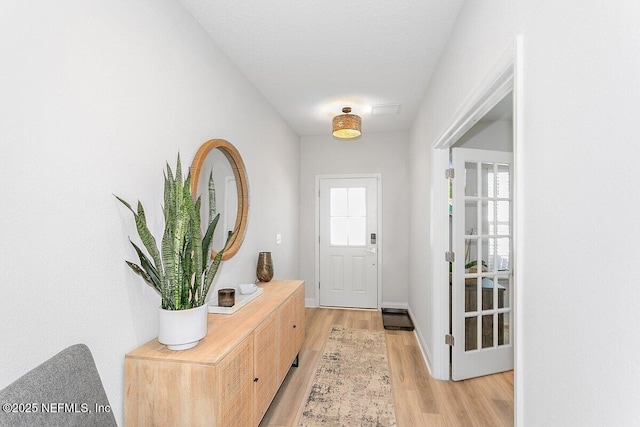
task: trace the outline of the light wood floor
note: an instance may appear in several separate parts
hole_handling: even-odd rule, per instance
[[[500,374],[458,382],[435,380],[429,375],[413,332],[386,330],[387,348],[391,373],[393,400],[398,427],[419,426],[513,426],[513,372]],[[378,330],[384,330],[380,311],[368,310],[351,310],[316,308],[306,308],[306,339],[300,354],[300,364],[298,368],[292,368],[260,425],[262,427],[272,426],[283,427],[297,426],[318,363],[332,326]]]

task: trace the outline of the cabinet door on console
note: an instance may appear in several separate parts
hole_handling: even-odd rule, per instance
[[[278,367],[277,352],[277,318],[274,312],[254,331],[254,368],[255,412],[255,425],[258,425],[268,408],[277,391],[280,384],[277,372]]]
[[[280,380],[284,379],[288,372],[296,355],[295,351],[295,338],[297,326],[296,321],[296,300],[290,297],[281,307],[278,312],[279,324],[279,365],[278,376]]]
[[[215,406],[219,409],[217,425],[221,427],[234,426],[253,426],[254,400],[253,392],[254,378],[253,374],[254,348],[254,341],[251,337],[242,341],[239,346],[226,356],[218,367],[218,389],[216,397],[219,403]]]
[[[295,300],[295,308],[296,308],[294,321],[294,325],[296,325],[295,334],[294,353],[298,353],[304,342],[305,338],[305,327],[306,323],[305,306],[305,290],[304,286],[301,286],[292,297],[292,300]]]

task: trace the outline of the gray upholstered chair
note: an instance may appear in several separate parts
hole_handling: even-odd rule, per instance
[[[0,426],[27,426],[31,427],[44,426],[73,426],[112,427],[117,425],[101,380],[90,351],[86,345],[78,344],[67,348],[19,378],[0,392]]]

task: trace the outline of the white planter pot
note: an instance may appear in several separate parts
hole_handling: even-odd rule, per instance
[[[208,309],[207,304],[203,304],[202,306],[186,310],[169,310],[159,309],[159,326],[158,341],[163,344],[167,345],[168,349],[173,350],[185,350],[194,347],[198,344],[199,340],[206,336],[207,330],[207,325]]]

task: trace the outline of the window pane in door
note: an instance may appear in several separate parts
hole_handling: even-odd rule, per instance
[[[497,219],[496,217],[498,228],[501,225],[506,225],[506,230],[510,230],[509,229],[510,217],[510,201],[496,201],[496,209]],[[508,231],[504,233],[498,233],[507,235],[511,233]]]
[[[349,246],[366,246],[366,218],[362,217],[350,217],[348,221],[348,242]]]
[[[510,305],[510,289],[509,278],[506,277],[498,279],[498,308],[508,308]]]
[[[482,348],[493,347],[494,343],[493,334],[494,336],[493,325],[494,315],[483,315],[482,318]]]
[[[349,241],[349,229],[348,218],[344,217],[332,217],[330,220],[330,233],[331,245],[338,246],[344,246],[348,245]]]
[[[495,235],[496,234],[505,236],[510,234],[510,201],[498,201],[496,202],[492,201],[484,202],[483,200],[483,233],[491,235]]]
[[[478,202],[475,200],[470,201],[468,199],[465,203],[465,235],[478,235],[477,213]]]
[[[494,281],[493,277],[482,277],[482,310],[488,310],[493,309],[493,295]]]
[[[502,237],[497,239],[496,238],[495,257],[495,261],[496,269],[499,271],[510,270],[510,239],[506,237]]]
[[[478,278],[466,278],[465,281],[465,312],[473,312],[477,311],[477,300]]]
[[[472,261],[477,260],[477,255],[478,251],[477,244],[477,239],[465,239],[465,272],[467,273],[471,272],[467,266]]]
[[[353,217],[366,217],[366,188],[348,188],[348,216]]]
[[[494,210],[494,201],[481,201],[482,211],[482,229],[481,233],[484,235],[490,235],[495,233],[493,224]]]
[[[494,266],[493,259],[491,255],[494,244],[495,239],[491,238],[487,238],[485,239],[481,239],[480,246],[480,252],[476,258],[478,267],[478,271],[494,271]]]
[[[510,198],[510,180],[509,165],[499,164],[497,166],[498,173],[497,174],[497,198]]]
[[[477,323],[478,325],[477,317],[466,317],[465,320],[465,351],[475,350],[478,348],[477,339]]]
[[[348,216],[348,193],[346,188],[331,188],[330,193],[330,216],[340,216],[344,217]]]
[[[494,165],[490,163],[482,163],[482,188],[481,197],[495,197],[495,180]]]
[[[466,162],[465,165],[465,174],[464,178],[465,180],[465,196],[478,196],[477,170],[477,163]]]
[[[509,338],[509,313],[498,313],[498,345],[508,345],[510,341]]]

